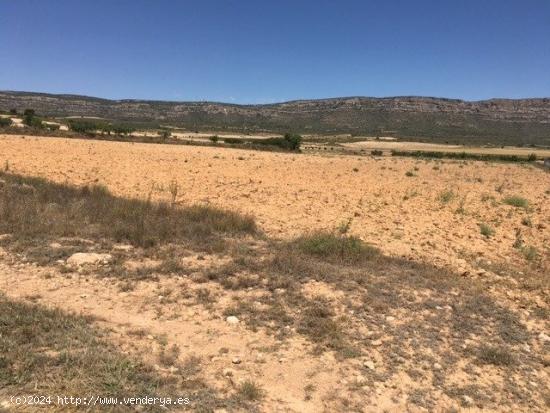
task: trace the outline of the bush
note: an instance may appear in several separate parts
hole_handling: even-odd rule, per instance
[[[371,259],[379,253],[378,249],[367,244],[357,237],[344,234],[338,234],[331,232],[319,231],[297,238],[294,242],[297,247],[301,252],[321,258],[325,260],[340,263],[355,263]]]
[[[25,109],[23,116],[23,124],[27,125],[27,126],[35,128],[42,129],[44,125],[43,124],[41,120],[37,117],[34,109]]]
[[[408,151],[392,150],[391,152],[392,156],[402,156],[426,158],[430,158],[443,159],[441,158],[460,159],[465,160],[465,159],[485,161],[520,162],[530,160],[530,159],[516,155],[500,154],[485,154],[461,152],[451,152],[429,151]]]
[[[209,139],[211,142],[216,143],[219,141],[219,137],[216,135],[212,135],[214,136],[210,136]]]
[[[531,155],[530,153],[527,159],[529,162],[533,162],[537,160],[537,155],[535,153],[531,153]]]
[[[244,143],[244,141],[240,139],[236,138],[225,138],[223,139],[224,143],[231,144],[237,144]]]
[[[454,199],[456,195],[455,194],[452,190],[446,190],[440,193],[438,198],[441,203],[447,203]]]
[[[383,151],[381,150],[372,150],[371,153],[371,155],[376,156],[381,156],[383,155]]]
[[[296,151],[300,149],[300,144],[301,146],[302,139],[301,135],[286,133],[284,137],[284,142],[286,143],[282,146],[284,146],[291,150],[295,150]]]
[[[108,126],[105,122],[101,122],[90,120],[86,120],[78,119],[80,120],[71,119],[68,123],[70,130],[80,133],[89,134],[95,134],[99,130],[103,130]]]
[[[495,234],[495,232],[493,228],[488,225],[484,223],[481,223],[480,226],[480,233],[487,238],[489,238]]]
[[[130,134],[135,131],[135,129],[131,127],[123,125],[113,125],[113,126],[107,129],[106,132],[110,133],[111,129],[115,134],[120,135],[126,135]]]
[[[171,131],[170,131],[166,129],[161,129],[158,133],[161,137],[163,140],[167,140],[171,135]]]
[[[7,127],[12,125],[12,120],[9,118],[0,118],[0,127]]]
[[[255,401],[259,400],[263,397],[264,393],[262,389],[257,384],[250,380],[245,380],[239,387],[238,392],[239,396],[248,401]]]
[[[45,128],[44,127],[42,120],[34,116],[29,115],[25,115],[23,122],[27,126],[39,129]]]
[[[513,206],[517,208],[524,208],[524,209],[528,208],[529,204],[528,200],[522,197],[518,196],[508,196],[510,197],[506,197],[503,201],[505,204]]]

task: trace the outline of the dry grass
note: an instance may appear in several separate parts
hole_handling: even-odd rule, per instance
[[[226,401],[217,398],[214,390],[209,388],[196,376],[197,371],[187,376],[185,380],[175,376],[161,376],[154,372],[153,368],[137,359],[121,353],[109,342],[106,332],[92,326],[90,319],[11,300],[0,294],[0,386],[13,394],[70,395],[74,396],[99,395],[106,397],[129,397],[137,395],[151,395],[171,397],[178,397],[183,394],[190,398],[193,406],[207,409],[225,405]],[[115,406],[108,411],[131,411],[131,407]],[[148,406],[153,411],[166,411],[159,406]],[[57,406],[53,405],[49,407],[56,411]]]
[[[355,358],[378,351],[383,347],[384,370],[369,373],[365,380],[370,384],[387,381],[399,372],[410,371],[420,379],[428,379],[427,374],[413,366],[439,363],[443,366],[433,379],[446,394],[461,396],[468,393],[463,389],[457,390],[445,377],[452,374],[462,361],[493,365],[501,375],[527,380],[526,372],[540,363],[539,355],[524,348],[533,338],[516,310],[505,305],[491,293],[488,282],[482,279],[466,279],[436,267],[385,255],[359,238],[347,234],[350,222],[333,232],[313,232],[288,241],[271,240],[259,235],[252,219],[224,211],[205,209],[200,211],[116,198],[101,190],[84,191],[3,174],[4,186],[0,193],[0,215],[6,219],[0,223],[0,232],[12,232],[17,239],[71,236],[129,241],[142,246],[141,239],[152,239],[158,247],[144,251],[162,262],[154,271],[171,274],[186,272],[177,258],[185,248],[215,250],[213,244],[226,241],[225,257],[232,260],[201,271],[201,282],[218,284],[238,297],[225,309],[224,314],[237,316],[252,330],[264,330],[282,341],[296,334],[308,339],[314,353],[331,351],[339,358]],[[112,227],[118,219],[123,228],[134,228],[136,219],[127,219],[128,208],[141,208],[138,221],[145,222],[143,237],[118,237]],[[261,399],[261,392],[255,383],[237,388],[235,403]],[[195,301],[215,311],[216,298],[206,288],[197,290]],[[179,349],[165,348],[159,355],[160,364],[167,365],[178,364]],[[127,212],[106,212],[107,218],[94,215],[93,210],[107,201]],[[540,396],[541,388],[523,396],[513,395],[515,402],[521,405],[531,398]],[[307,287],[321,282],[328,295],[309,295]],[[411,402],[430,406],[429,397],[419,392],[411,395]],[[38,214],[44,221],[53,216],[52,225],[37,224],[29,214]],[[476,389],[478,400],[483,400],[488,389]],[[465,372],[467,380],[476,380],[476,372]],[[49,215],[48,206],[56,202],[53,215]],[[480,347],[478,343],[491,343],[491,348]],[[68,221],[67,228],[61,225],[64,219]],[[178,294],[163,293],[167,298]],[[526,370],[516,370],[518,363]],[[120,272],[124,280],[129,274]],[[126,290],[133,286],[120,285]],[[152,224],[170,227],[163,229]]]
[[[20,176],[0,173],[0,232],[12,234],[20,239],[40,237],[60,237],[107,238],[119,242],[129,242],[135,245],[148,247],[168,242],[192,242],[206,247],[221,234],[252,234],[256,232],[256,226],[253,218],[228,211],[206,206],[195,205],[183,208],[175,208],[168,204],[114,197],[102,186],[75,188],[50,182],[37,178],[25,178]]]

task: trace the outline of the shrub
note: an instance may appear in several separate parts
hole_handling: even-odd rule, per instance
[[[215,143],[219,141],[219,137],[216,135],[212,135],[214,136],[210,136],[209,139],[211,142]]]
[[[6,127],[11,126],[12,122],[13,121],[9,118],[0,118],[0,127]]]
[[[371,155],[376,156],[381,156],[383,155],[383,151],[381,150],[372,150],[371,153]]]
[[[11,109],[10,110],[10,114],[15,115],[17,115],[17,109],[13,108]]]
[[[236,138],[225,138],[223,139],[224,143],[231,144],[239,144],[244,142],[243,140]]]
[[[508,349],[501,347],[497,347],[485,345],[480,348],[478,355],[478,361],[484,364],[491,364],[499,366],[505,366],[513,364],[515,361],[514,357]]]
[[[407,171],[405,174],[405,176],[409,177],[413,177],[416,175],[411,171]]]
[[[438,198],[441,203],[447,203],[451,201],[455,197],[455,193],[451,190],[446,190],[440,193]]]
[[[68,123],[70,130],[80,133],[89,134],[93,134],[99,130],[104,130],[109,126],[104,122],[100,122],[91,120],[71,119]]]
[[[32,109],[25,109],[23,116],[23,124],[24,124],[30,127],[33,126],[33,122],[34,122],[36,126],[37,124],[35,116],[35,111]]]
[[[23,122],[27,126],[35,128],[40,129],[44,128],[44,125],[42,121],[38,118],[34,116],[29,115],[25,115]]]
[[[488,225],[484,223],[481,223],[480,226],[480,233],[487,238],[489,238],[495,234],[495,232],[493,228]]]
[[[171,132],[169,130],[165,129],[161,129],[158,133],[161,138],[165,140],[169,138],[171,136]]]
[[[302,139],[301,135],[295,134],[286,133],[284,137],[284,142],[283,147],[286,147],[291,150],[299,150],[301,145]]]
[[[333,232],[321,231],[315,232],[298,238],[293,242],[301,252],[321,258],[328,261],[344,263],[355,263],[371,259],[379,254],[378,249],[365,243],[358,237],[347,235],[340,230],[340,235]]]
[[[522,252],[526,260],[530,261],[534,261],[538,256],[538,252],[536,248],[532,246],[526,246],[522,248]]]
[[[135,131],[135,129],[131,127],[123,125],[114,125],[110,128],[106,128],[105,132],[110,132],[111,129],[115,134],[120,135],[126,135],[130,134]]]
[[[264,392],[257,384],[250,380],[245,380],[239,387],[238,393],[240,397],[248,401],[255,401],[260,400],[263,396]]]
[[[528,200],[522,197],[518,196],[509,196],[504,199],[503,202],[508,205],[513,206],[517,208],[524,208],[524,209],[528,208],[529,204]]]

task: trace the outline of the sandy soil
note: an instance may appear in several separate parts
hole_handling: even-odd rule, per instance
[[[549,174],[540,169],[525,165],[453,161],[431,162],[408,159],[286,154],[204,147],[156,145],[3,135],[0,139],[0,164],[8,162],[11,172],[46,177],[55,181],[81,185],[104,184],[116,194],[143,198],[152,192],[154,198],[170,199],[169,184],[175,180],[179,186],[178,201],[182,203],[208,203],[254,214],[263,230],[272,236],[287,238],[313,229],[334,228],[344,221],[351,220],[351,232],[380,247],[385,253],[427,261],[439,266],[448,266],[464,272],[476,272],[476,258],[525,266],[526,260],[514,245],[519,232],[525,244],[537,248],[544,267],[548,268],[550,233]],[[501,203],[506,196],[520,196],[529,200],[529,209],[516,208]],[[495,235],[488,239],[479,232],[482,222],[495,229]],[[452,198],[446,202],[442,199],[449,190]],[[528,219],[531,226],[521,224]],[[415,176],[405,176],[409,170]]]
[[[170,200],[170,182],[178,183],[178,204],[207,203],[255,215],[260,228],[271,237],[285,239],[316,229],[332,229],[344,222],[351,222],[350,232],[379,247],[386,254],[450,268],[462,275],[485,280],[520,314],[536,336],[548,328],[542,321],[532,322],[532,307],[525,311],[525,292],[505,292],[491,266],[500,266],[511,276],[526,271],[542,277],[548,275],[550,236],[550,175],[542,169],[528,165],[475,162],[423,161],[408,158],[335,156],[275,153],[221,148],[129,143],[90,140],[2,135],[0,139],[0,166],[7,165],[12,173],[44,177],[59,182],[79,185],[102,184],[117,195]],[[252,302],[251,291],[228,291],[213,283],[195,283],[192,278],[178,276],[139,281],[129,292],[120,287],[121,279],[99,278],[85,271],[62,273],[58,267],[41,267],[24,262],[0,248],[0,289],[9,296],[98,317],[113,333],[112,339],[125,351],[138,353],[156,364],[161,336],[187,353],[200,356],[209,383],[222,393],[231,393],[242,380],[253,378],[268,392],[261,411],[299,412],[346,411],[348,400],[370,394],[347,411],[431,411],[409,401],[420,386],[404,371],[372,385],[364,377],[371,370],[384,375],[385,346],[372,347],[369,356],[376,370],[364,366],[364,359],[338,359],[330,352],[312,356],[312,344],[299,334],[282,343],[269,334],[226,322],[223,311],[237,296]],[[474,404],[441,393],[432,379],[421,384],[437,394],[436,411],[478,411]],[[321,282],[310,282],[303,287],[307,296],[327,296],[337,302],[346,300],[343,293]],[[465,366],[487,387],[502,378],[488,367]],[[217,297],[211,308],[193,303],[194,289],[207,288]],[[547,365],[532,369],[535,382],[520,385],[544,389],[548,379]],[[516,208],[501,201],[508,196],[521,196],[529,200],[528,209]],[[514,245],[519,238],[538,252],[533,262]],[[459,367],[448,378],[464,387],[472,383]],[[199,267],[214,257],[184,257],[186,266]],[[482,222],[495,230],[490,238],[479,233]],[[390,331],[394,316],[386,317],[380,329]],[[535,340],[529,350],[538,353],[545,344]],[[147,333],[140,337],[131,333],[142,328]],[[541,411],[542,402],[538,400],[534,410]],[[435,308],[443,313],[451,308]],[[539,300],[541,310],[547,305]]]

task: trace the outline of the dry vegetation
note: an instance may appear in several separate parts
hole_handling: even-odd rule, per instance
[[[548,202],[548,174],[538,169],[525,166],[460,162],[362,159],[239,152],[209,148],[172,148],[99,142],[85,144],[86,160],[76,142],[59,140],[54,153],[45,140],[22,140],[36,151],[31,155],[17,154],[21,139],[7,138],[1,144],[9,166],[0,177],[0,281],[4,295],[0,301],[0,400],[10,394],[26,392],[116,394],[155,393],[190,397],[192,409],[202,411],[459,411],[464,408],[492,411],[545,411],[550,406],[549,367]],[[120,150],[115,170],[98,162],[101,151]],[[133,155],[158,168],[143,176],[126,158]],[[61,144],[75,158],[55,162]],[[76,253],[99,258],[87,265],[74,259]],[[190,158],[185,180],[173,170],[186,164]],[[155,189],[139,179],[157,179]],[[210,205],[200,202],[207,195],[217,201]],[[41,175],[62,183],[22,175]]]

